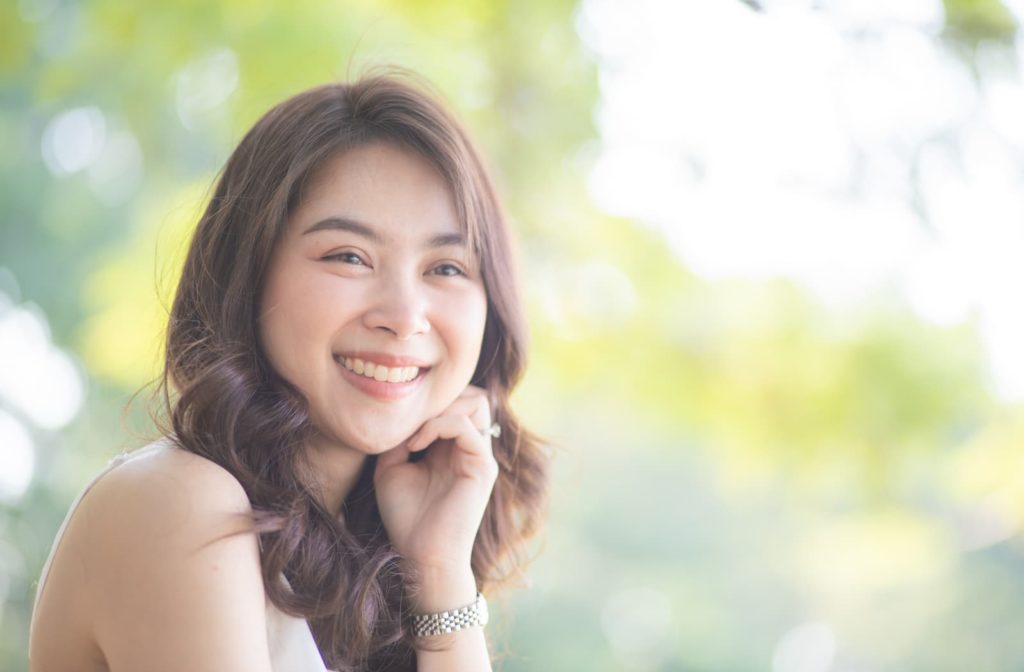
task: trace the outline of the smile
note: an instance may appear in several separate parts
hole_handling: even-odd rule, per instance
[[[398,383],[410,381],[419,375],[420,368],[415,366],[401,367],[389,367],[371,362],[365,362],[361,359],[348,357],[336,357],[335,359],[347,369],[361,375],[382,382]]]
[[[343,375],[348,382],[361,391],[371,396],[381,399],[395,399],[407,396],[417,388],[429,369],[413,366],[403,366],[389,367],[353,357],[342,357],[337,355],[333,358],[340,366]]]

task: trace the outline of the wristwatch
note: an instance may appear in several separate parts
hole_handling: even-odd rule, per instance
[[[485,626],[489,619],[488,607],[484,596],[478,592],[475,601],[471,604],[457,609],[430,614],[414,614],[413,619],[413,634],[418,637],[433,636],[455,632],[473,626]]]

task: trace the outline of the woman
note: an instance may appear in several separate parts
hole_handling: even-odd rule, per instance
[[[545,489],[546,459],[539,441],[516,422],[508,398],[524,368],[525,331],[504,217],[482,161],[462,128],[436,100],[394,74],[309,90],[277,106],[254,125],[230,158],[193,237],[170,316],[163,387],[168,419],[163,440],[117,458],[81,492],[59,532],[37,588],[30,644],[31,670],[447,670],[490,670],[484,633],[487,592],[518,568],[523,542],[535,531]]]

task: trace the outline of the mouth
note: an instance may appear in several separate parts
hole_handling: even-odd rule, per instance
[[[432,367],[405,366],[394,366],[390,367],[363,360],[359,358],[334,355],[334,361],[338,364],[344,378],[351,384],[362,392],[379,399],[396,399],[412,394]]]
[[[400,383],[412,381],[430,369],[430,367],[408,366],[386,366],[354,357],[345,357],[341,355],[334,355],[335,361],[351,372],[379,382]]]

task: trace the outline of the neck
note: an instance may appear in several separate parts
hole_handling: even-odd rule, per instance
[[[312,472],[311,476],[321,502],[329,512],[336,516],[340,515],[343,503],[356,482],[366,458],[365,454],[343,445],[328,440],[319,434],[307,444],[307,455]]]

